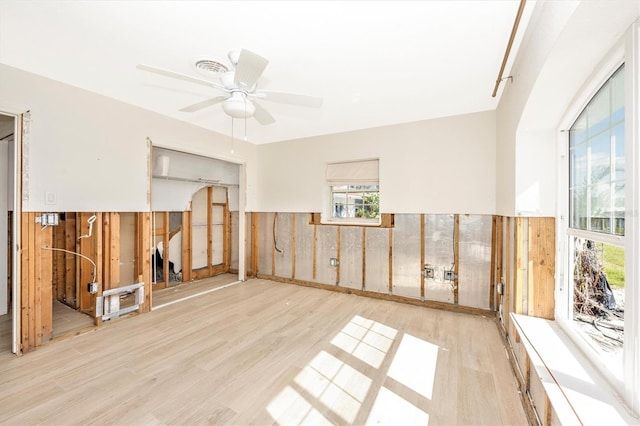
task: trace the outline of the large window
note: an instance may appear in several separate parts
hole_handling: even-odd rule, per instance
[[[569,132],[569,227],[567,231],[570,251],[569,270],[573,283],[573,309],[570,314],[574,327],[609,371],[621,380],[623,374],[625,273],[625,114],[624,65],[614,72],[593,97],[575,121]]]
[[[617,70],[592,99],[571,128],[570,133],[570,228],[619,235],[624,235],[625,152],[624,147],[624,67]]]

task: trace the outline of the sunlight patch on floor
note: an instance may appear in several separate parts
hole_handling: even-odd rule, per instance
[[[331,422],[307,402],[303,396],[289,386],[286,386],[271,402],[266,408],[269,413],[279,424],[330,424]]]
[[[382,383],[372,388],[372,379],[362,372],[368,368],[351,357],[353,357],[378,370],[383,364],[388,365],[387,382],[391,380],[401,385],[401,391],[422,401],[419,405],[424,406],[424,399],[431,401],[439,350],[438,346],[408,334],[403,334],[394,354],[390,352],[394,342],[399,335],[398,331],[385,325],[356,315],[338,333],[331,341],[333,347],[331,353],[322,349],[269,404],[267,410],[278,424],[308,424],[330,423],[353,424],[360,413],[360,419],[368,418],[367,424],[396,424],[400,418],[406,424],[428,423],[429,414],[393,391],[393,383]],[[362,415],[361,410],[366,401],[366,407],[373,403],[371,411]],[[389,355],[394,357],[389,364]]]
[[[419,394],[430,400],[432,399],[439,347],[438,346],[408,334],[404,334],[387,374],[388,376]]]
[[[379,391],[366,423],[366,425],[398,425],[399,423],[409,425],[428,424],[430,415],[383,386]]]
[[[334,338],[331,343],[335,346],[354,356],[375,368],[379,368],[385,358],[388,351],[397,333],[395,329],[386,326],[376,322],[356,315]]]

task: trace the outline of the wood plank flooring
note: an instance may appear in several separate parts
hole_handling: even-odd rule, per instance
[[[0,316],[0,355],[6,353],[10,354],[12,349],[12,315],[10,310],[9,313],[4,315]]]
[[[238,281],[238,274],[225,274],[194,281],[179,284],[162,289],[153,290],[152,302],[153,308],[157,307],[180,300],[184,300],[199,295],[216,288]]]
[[[496,325],[492,319],[255,279],[142,315],[118,320],[89,333],[49,343],[21,357],[0,353],[0,424],[259,424],[528,424]]]

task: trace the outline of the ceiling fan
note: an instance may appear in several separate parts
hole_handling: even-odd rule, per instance
[[[212,81],[144,64],[137,65],[138,69],[214,88],[225,94],[217,96],[180,109],[184,112],[194,112],[221,102],[223,111],[228,115],[234,118],[243,118],[254,117],[261,125],[268,125],[275,122],[274,117],[256,101],[257,99],[300,106],[319,108],[322,104],[322,99],[306,95],[258,89],[257,82],[268,64],[268,60],[243,48],[240,52],[233,51],[229,53],[228,57],[235,70],[230,72],[227,66],[217,61],[207,60],[196,62],[195,67],[209,71],[209,75],[219,78],[220,84]]]

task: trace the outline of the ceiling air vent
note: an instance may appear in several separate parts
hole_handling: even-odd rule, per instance
[[[218,78],[220,75],[229,71],[229,69],[226,65],[219,61],[214,59],[208,58],[200,58],[195,60],[194,65],[196,71],[205,76]]]

